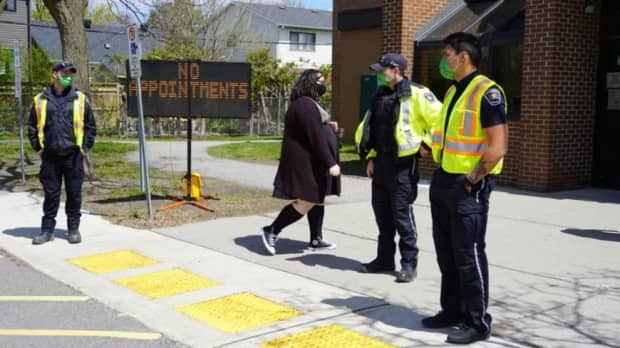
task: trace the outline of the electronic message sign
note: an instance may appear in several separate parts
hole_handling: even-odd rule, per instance
[[[251,66],[246,63],[203,62],[199,61],[152,61],[142,60],[141,65],[141,82],[144,111],[144,117],[170,117],[175,116],[198,118],[249,118],[251,110],[251,94],[250,88]],[[128,105],[128,115],[137,117],[137,88],[135,80],[130,80],[127,87]]]

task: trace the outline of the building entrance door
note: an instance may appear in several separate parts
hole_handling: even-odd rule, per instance
[[[602,1],[601,28],[601,43],[598,84],[597,110],[595,122],[593,182],[595,186],[620,189],[620,27],[616,24],[620,16],[620,1],[612,0]]]

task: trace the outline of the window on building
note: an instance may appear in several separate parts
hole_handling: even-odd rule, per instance
[[[522,65],[522,44],[515,44],[513,45],[505,45],[492,47],[491,53],[489,59],[490,71],[489,76],[502,86],[505,92],[508,104],[508,119],[512,121],[516,121],[520,119],[521,107],[521,86],[523,66]]]
[[[10,11],[14,12],[16,11],[17,3],[16,5],[17,0],[8,0],[8,1],[5,6],[4,10],[6,11]]]
[[[290,50],[297,51],[314,51],[316,42],[316,34],[312,33],[296,32],[290,32]]]
[[[513,122],[520,119],[521,84],[522,76],[522,47],[524,28],[525,10],[525,2],[521,0],[488,0],[486,1],[456,1],[451,5],[450,10],[438,16],[416,34],[417,41],[415,50],[414,71],[414,80],[428,86],[439,98],[443,97],[450,83],[439,76],[438,65],[442,55],[442,39],[451,33],[463,31],[473,33],[479,36],[482,46],[482,59],[478,69],[494,80],[504,88],[508,104],[508,119]]]
[[[520,106],[522,71],[522,44],[508,44],[499,46],[484,46],[483,51],[482,60],[479,67],[480,72],[488,76],[501,85],[505,92],[508,104],[508,117],[509,121],[516,121],[520,119]],[[442,48],[416,48],[416,54],[413,81],[426,85],[441,101],[452,82],[442,78],[439,73],[438,66],[442,56]]]

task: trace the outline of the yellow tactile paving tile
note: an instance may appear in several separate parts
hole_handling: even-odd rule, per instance
[[[341,326],[335,325],[331,325],[322,327],[265,342],[261,344],[261,348],[331,348],[336,347],[359,348],[393,348],[394,346],[386,343],[363,335]]]
[[[270,301],[249,293],[245,292],[211,300],[204,302],[178,307],[178,311],[190,317],[222,331],[229,333],[235,333],[293,318],[302,315],[300,311]]]
[[[157,299],[180,294],[204,289],[218,285],[218,283],[181,269],[177,269],[179,268],[116,280],[115,283],[131,289],[135,292],[153,299]]]
[[[70,259],[69,262],[97,275],[110,273],[142,267],[158,263],[158,261],[142,255],[131,250],[121,250]]]

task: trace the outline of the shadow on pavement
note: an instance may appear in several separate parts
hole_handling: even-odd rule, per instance
[[[17,228],[5,230],[2,233],[4,234],[22,238],[31,239],[41,231],[40,227],[20,227],[22,228]],[[56,228],[54,232],[54,237],[61,239],[67,239],[67,230],[63,229]]]
[[[620,242],[620,232],[612,230],[607,230],[585,229],[568,228],[563,230],[560,232],[572,235],[585,238],[589,238],[603,241]]]
[[[377,299],[372,297],[360,296],[353,296],[346,299],[326,299],[321,302],[336,307],[341,307],[348,308],[356,314],[368,318],[373,323],[382,323],[389,326],[402,329],[438,333],[447,333],[451,332],[451,328],[434,330],[422,327],[421,321],[425,316],[409,308],[399,305],[394,305],[387,303],[377,305],[364,309],[370,303],[376,303]]]
[[[254,253],[262,255],[270,255],[265,249],[261,236],[257,235],[253,235],[236,238],[234,240],[235,244],[241,246]],[[277,250],[277,254],[302,254],[306,249],[309,243],[285,238],[279,238],[276,245]]]
[[[299,261],[305,265],[313,267],[317,266],[321,266],[332,269],[347,271],[355,271],[359,272],[361,265],[359,261],[348,258],[343,257],[330,254],[318,253],[314,253],[312,254],[308,254],[296,257],[288,258],[287,261]]]
[[[427,329],[422,326],[421,321],[425,316],[409,308],[399,305],[395,305],[387,303],[378,303],[376,298],[361,296],[353,296],[346,299],[326,299],[321,302],[332,306],[348,308],[355,314],[366,318],[370,327],[380,331],[387,336],[393,337],[393,341],[401,337],[402,333],[389,329],[382,329],[382,326],[376,324],[383,324],[395,328],[412,331],[432,333],[446,336],[450,333],[454,332],[455,328],[433,329]],[[501,347],[510,347],[515,348],[521,346],[507,342],[499,341],[493,336],[485,343],[490,347],[494,346]],[[415,346],[426,347],[433,345],[421,338],[408,338],[413,341],[411,347]]]

